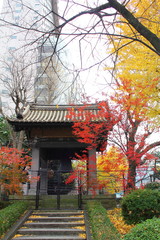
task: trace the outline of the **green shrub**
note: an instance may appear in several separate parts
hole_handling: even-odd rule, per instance
[[[144,189],[140,189],[132,192],[124,197],[123,197],[121,205],[122,209],[122,214],[127,224],[136,224],[146,220],[146,219],[150,219],[154,217],[158,217],[160,214],[160,191],[156,190]]]
[[[131,230],[128,234],[125,235],[124,240],[160,240],[160,218],[152,218],[154,219],[149,219],[145,221],[142,223],[138,224],[133,228]]]
[[[156,182],[152,182],[150,183],[149,183],[145,185],[145,189],[148,189],[157,190],[155,189],[160,190],[160,183]]]
[[[107,212],[105,208],[99,202],[91,200],[87,202],[87,209],[90,221],[92,232],[92,233],[94,240],[118,240],[120,239],[120,235],[117,230],[111,222],[108,216],[107,217]]]
[[[28,201],[18,201],[1,210],[0,211],[0,236],[1,236],[11,227],[24,212],[28,207],[29,205]]]

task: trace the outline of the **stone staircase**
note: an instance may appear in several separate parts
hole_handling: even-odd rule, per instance
[[[33,211],[32,213],[27,219],[24,223],[21,228],[19,228],[15,235],[12,239],[15,240],[83,240],[87,239],[83,211],[48,211],[36,210],[38,211]]]

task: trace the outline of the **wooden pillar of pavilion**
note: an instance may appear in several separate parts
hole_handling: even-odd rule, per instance
[[[29,195],[36,195],[36,190],[37,184],[36,177],[37,179],[40,163],[39,158],[40,160],[40,151],[38,147],[37,148],[36,143],[33,143],[32,146],[32,157],[31,172],[31,178],[34,180],[31,180],[30,184]]]
[[[89,149],[88,152],[88,162],[87,167],[88,172],[87,170],[88,177],[88,194],[92,194],[97,192],[97,172],[96,155],[96,150],[94,147],[93,149]]]

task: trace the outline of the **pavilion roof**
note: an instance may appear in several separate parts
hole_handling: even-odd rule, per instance
[[[13,125],[20,124],[24,125],[26,123],[30,124],[43,123],[72,123],[78,121],[85,121],[87,116],[91,116],[90,120],[93,122],[107,121],[106,120],[101,114],[97,114],[101,111],[98,104],[77,105],[44,105],[32,104],[28,104],[23,113],[14,118],[9,118],[8,121]],[[72,112],[73,114],[70,113]]]

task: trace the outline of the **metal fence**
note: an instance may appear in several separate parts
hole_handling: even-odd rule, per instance
[[[62,197],[65,196],[70,200],[72,196],[76,202],[77,208],[81,209],[82,207],[83,199],[87,199],[86,195],[87,196],[92,196],[93,200],[95,198],[93,196],[100,196],[106,198],[111,194],[116,198],[121,198],[124,194],[127,181],[127,172],[121,171],[118,172],[114,170],[108,173],[103,171],[79,171],[75,172],[59,171],[53,172],[46,169],[42,169],[38,171],[31,171],[29,175],[28,174],[29,181],[23,184],[22,188],[23,190],[23,199],[30,200],[34,201],[35,207],[37,210],[40,206],[40,202],[44,196],[51,196],[56,202],[56,208],[60,209],[64,198]],[[140,187],[154,181],[159,181],[160,177],[154,171],[143,169],[137,171],[136,182],[136,186]],[[13,196],[9,200],[17,200],[21,199],[21,197]]]

